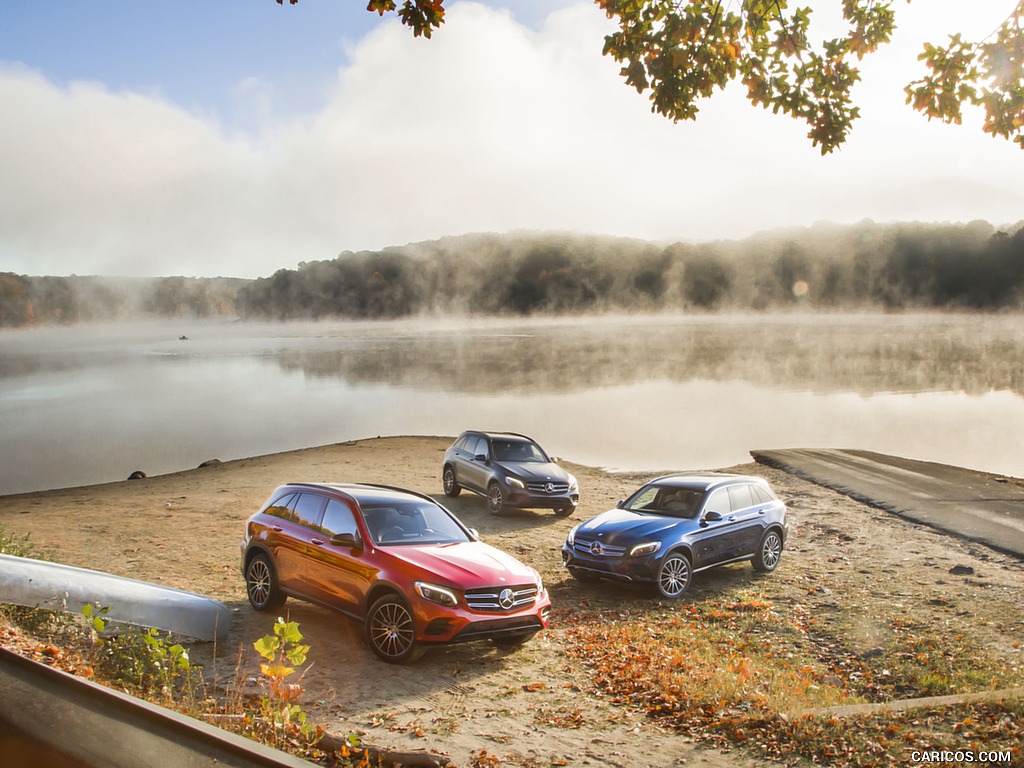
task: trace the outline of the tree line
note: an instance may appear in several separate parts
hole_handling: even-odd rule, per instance
[[[227,317],[236,316],[235,303],[240,287],[248,281],[234,278],[196,278],[174,277],[148,278],[112,278],[93,276],[34,276],[0,273],[0,327],[17,327],[39,325],[118,321],[142,318]]]
[[[810,309],[958,309],[991,310],[1024,308],[1024,226],[1018,225],[1012,235],[979,221],[968,225],[819,226],[801,231],[772,233],[740,241],[660,246],[644,241],[559,234],[471,235],[375,251],[347,252],[332,260],[307,263],[246,284],[239,291],[236,306],[240,317],[253,319],[386,318],[425,314],[531,315],[604,311],[761,311],[802,307]]]
[[[1024,222],[1003,232],[982,221],[964,225],[882,225],[866,222],[852,226],[817,225],[809,229],[773,232],[738,241],[660,245],[640,240],[567,234],[472,234],[374,251],[344,252],[332,260],[308,262],[260,279],[165,277],[161,278],[33,277],[0,272],[0,326],[115,320],[129,318],[228,317],[258,320],[345,318],[373,319],[446,314],[519,316],[584,312],[759,311],[799,308],[819,310],[900,309],[1017,310],[1024,308]]]

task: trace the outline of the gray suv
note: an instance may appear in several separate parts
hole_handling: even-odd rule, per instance
[[[535,441],[525,435],[503,432],[466,431],[446,450],[442,470],[443,488],[446,496],[457,497],[463,488],[485,497],[490,514],[500,514],[504,507],[552,509],[559,516],[570,516],[580,500],[577,480],[544,451]]]

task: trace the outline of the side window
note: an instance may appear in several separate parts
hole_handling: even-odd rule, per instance
[[[321,528],[326,535],[333,536],[342,533],[350,533],[356,536],[357,530],[355,520],[351,511],[347,505],[335,499],[328,499]]]
[[[730,486],[728,489],[732,511],[738,511],[746,509],[754,505],[755,502],[751,494],[750,485],[745,483],[740,485]]]
[[[456,441],[455,447],[460,450],[469,451],[469,445],[471,438],[470,436],[464,435]]]
[[[264,513],[269,515],[287,520],[291,519],[290,503],[294,500],[294,494],[289,494],[278,499],[264,510]]]
[[[295,522],[305,526],[316,528],[320,520],[320,516],[324,506],[325,498],[319,495],[310,493],[304,493],[299,495],[293,508],[294,518]]]
[[[705,513],[713,511],[725,516],[731,513],[731,505],[729,499],[728,488],[720,488],[711,493],[705,506]]]
[[[752,485],[751,490],[755,498],[755,503],[770,503],[774,500],[767,490],[757,485]]]
[[[489,458],[490,454],[486,438],[481,437],[477,437],[476,442],[473,446],[471,452],[474,456],[478,455],[482,455]]]

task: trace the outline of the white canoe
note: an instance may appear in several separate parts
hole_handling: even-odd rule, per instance
[[[0,603],[79,613],[86,604],[109,608],[102,618],[148,628],[154,628],[197,640],[226,640],[230,627],[230,611],[226,605],[218,601],[192,593],[96,571],[32,559],[0,554]]]

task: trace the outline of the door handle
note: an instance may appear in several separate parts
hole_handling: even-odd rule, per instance
[[[322,546],[324,542],[322,539],[317,538],[313,538],[312,540],[311,538],[311,543],[317,546]]]
[[[275,532],[282,532],[283,528],[279,526],[271,526],[271,530]]]

